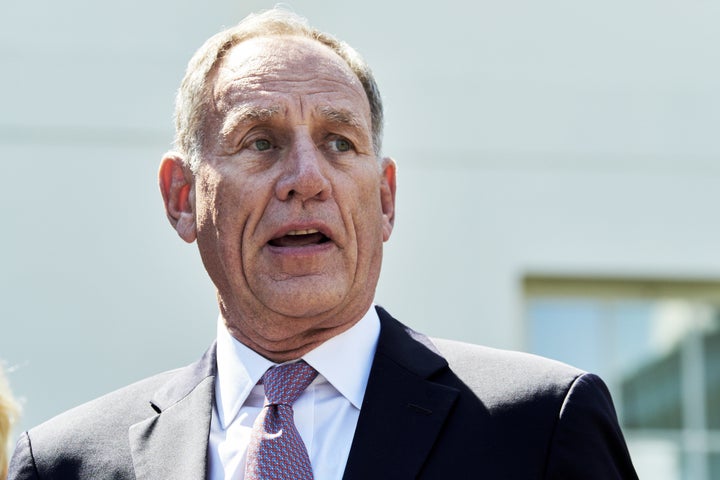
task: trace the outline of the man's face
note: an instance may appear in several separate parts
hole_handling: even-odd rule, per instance
[[[371,304],[381,266],[382,244],[391,234],[394,211],[394,164],[388,159],[379,162],[373,150],[369,104],[360,82],[343,60],[328,48],[312,40],[293,37],[271,37],[248,40],[232,48],[214,76],[214,108],[204,126],[203,155],[188,202],[194,206],[195,230],[203,262],[218,290],[220,304],[231,331],[255,343],[300,342],[313,332],[350,328]]]

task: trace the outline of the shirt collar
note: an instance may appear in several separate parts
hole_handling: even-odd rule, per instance
[[[379,318],[373,305],[358,323],[346,331],[328,340],[303,356],[304,360],[319,372],[319,379],[327,381],[355,407],[359,409],[362,403],[380,331]],[[275,364],[238,341],[227,331],[223,318],[219,315],[217,329],[217,354],[216,405],[218,416],[223,429],[227,429],[234,420],[253,389],[268,368]]]
[[[249,395],[253,387],[257,384],[268,368],[272,367],[274,363],[250,349],[230,335],[221,314],[218,319],[217,330],[217,378],[215,383],[216,405],[218,416],[223,429],[227,428],[235,418],[243,404]]]
[[[328,340],[305,355],[303,359],[317,371],[356,408],[360,409],[364,397],[380,331],[380,322],[375,307],[371,306],[362,319],[346,331]]]

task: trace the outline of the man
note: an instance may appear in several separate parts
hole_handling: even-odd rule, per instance
[[[406,328],[372,303],[381,265],[383,243],[392,233],[395,210],[395,165],[390,158],[381,158],[382,105],[370,70],[350,47],[314,30],[293,14],[277,9],[248,19],[208,40],[191,61],[177,100],[177,151],[166,154],[159,169],[160,186],[170,222],[184,241],[197,243],[204,265],[216,287],[220,313],[217,341],[197,364],[147,379],[58,416],[21,436],[12,461],[10,479],[80,478],[195,479],[199,478],[432,479],[461,478],[636,478],[607,390],[598,378],[546,359],[446,341],[433,341]],[[293,399],[273,400],[276,390],[293,389]],[[295,376],[273,376],[290,370],[302,372]]]

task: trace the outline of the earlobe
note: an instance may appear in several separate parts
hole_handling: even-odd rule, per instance
[[[389,157],[385,157],[382,161],[382,168],[381,191],[381,205],[383,216],[383,241],[388,241],[391,235],[393,229],[395,217],[396,174],[396,165],[393,159]]]
[[[168,219],[180,237],[188,243],[192,243],[196,238],[196,229],[194,205],[193,177],[181,155],[174,152],[168,152],[162,159],[159,170],[159,184]]]

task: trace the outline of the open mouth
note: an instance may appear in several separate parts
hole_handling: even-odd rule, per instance
[[[317,245],[329,242],[330,240],[327,236],[315,229],[309,229],[305,230],[295,230],[287,232],[285,235],[275,238],[269,241],[269,245],[276,247],[300,247]]]

